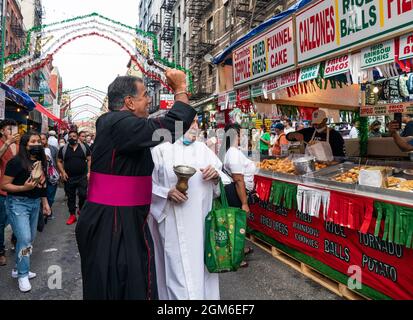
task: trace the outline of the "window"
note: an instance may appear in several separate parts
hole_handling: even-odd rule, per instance
[[[181,8],[182,7],[178,6],[178,12],[177,10],[178,17],[178,21],[177,21],[179,25],[181,22]]]
[[[143,26],[146,31],[147,28],[147,21],[148,17],[146,12],[143,19]]]
[[[213,65],[209,64],[208,65],[208,72],[209,76],[212,76],[213,72]]]
[[[184,21],[186,19],[187,15],[186,16],[187,12],[186,0],[184,2],[183,0],[184,6],[184,17],[183,15]]]
[[[181,48],[180,44],[180,40],[178,40],[177,43],[177,49],[176,60],[177,64],[181,64],[181,59],[180,48]]]
[[[212,16],[209,20],[208,18],[207,25],[207,40],[213,40],[213,34],[214,30],[213,25],[213,20]]]
[[[224,16],[225,30],[228,30],[231,25],[231,14],[230,1],[227,1],[224,6]]]
[[[185,34],[184,32],[183,36],[182,51],[182,55],[185,56],[186,56],[187,48],[186,32]]]

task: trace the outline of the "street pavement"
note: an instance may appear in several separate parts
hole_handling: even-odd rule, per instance
[[[37,273],[37,277],[31,281],[32,291],[28,293],[21,293],[18,288],[17,280],[11,278],[11,271],[14,264],[14,253],[10,249],[10,228],[8,227],[6,233],[6,241],[8,264],[0,268],[0,300],[82,300],[82,286],[80,266],[80,259],[75,238],[75,225],[67,226],[65,222],[68,216],[63,190],[59,189],[53,209],[55,218],[54,220],[49,221],[42,233],[38,233],[33,246],[33,253],[31,257],[31,270]],[[230,300],[336,300],[340,298],[326,289],[275,259],[269,254],[254,245],[254,252],[249,258],[249,267],[233,273],[220,274],[220,283],[221,299]],[[61,277],[61,288],[57,287],[58,282]]]

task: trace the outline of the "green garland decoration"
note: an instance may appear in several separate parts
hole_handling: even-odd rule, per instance
[[[192,72],[188,69],[186,69],[179,65],[175,66],[175,64],[171,63],[167,59],[161,58],[156,35],[153,33],[144,31],[138,28],[132,27],[99,14],[95,12],[87,15],[79,16],[53,23],[36,26],[28,30],[28,33],[26,39],[26,43],[23,49],[17,53],[11,54],[5,57],[5,62],[16,60],[28,54],[30,46],[32,34],[34,32],[38,32],[42,30],[56,25],[68,23],[92,17],[98,17],[102,19],[131,30],[135,30],[136,33],[141,35],[152,40],[154,56],[155,60],[169,67],[178,69],[185,72],[188,76],[189,88],[188,88],[191,93],[193,93],[193,77]]]
[[[359,130],[360,150],[360,157],[365,157],[367,156],[368,146],[368,118],[366,117],[360,117],[360,111],[356,111],[354,116],[354,120],[359,122]]]

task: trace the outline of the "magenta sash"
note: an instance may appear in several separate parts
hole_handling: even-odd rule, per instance
[[[88,195],[88,201],[94,203],[111,206],[142,206],[151,204],[152,190],[152,176],[120,176],[96,173],[92,172],[90,175]]]

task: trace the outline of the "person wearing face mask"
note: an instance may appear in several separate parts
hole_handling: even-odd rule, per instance
[[[58,148],[58,141],[56,137],[57,136],[56,131],[52,130],[50,132],[49,130],[48,143],[49,145],[54,147]]]
[[[318,110],[313,112],[312,119],[312,127],[308,128],[302,129],[296,132],[292,132],[287,135],[287,141],[303,141],[308,144],[312,144],[316,143],[320,141],[328,142],[332,150],[332,154],[336,157],[345,157],[344,140],[339,132],[333,129],[327,127],[327,117],[326,113],[322,110]]]
[[[243,210],[248,214],[250,213],[249,205],[251,201],[255,186],[254,180],[254,176],[257,171],[257,168],[254,162],[247,158],[244,153],[240,150],[241,130],[239,124],[228,124],[225,128],[225,139],[220,154],[220,158],[223,159],[223,171],[230,177],[229,181],[223,181],[225,185],[225,190],[229,206],[232,207],[237,207]],[[252,247],[245,247],[244,250],[245,255],[251,254],[253,251]],[[248,262],[245,260],[241,262],[240,267],[248,267]]]
[[[57,166],[64,184],[65,191],[68,198],[67,203],[70,216],[66,223],[68,225],[72,225],[77,221],[76,214],[76,194],[78,194],[79,201],[77,213],[79,215],[82,208],[85,202],[87,194],[87,189],[90,170],[91,158],[91,152],[83,143],[79,143],[79,137],[77,131],[70,131],[69,134],[68,144],[67,144],[59,150]]]
[[[19,133],[13,133],[13,127],[16,128],[17,124],[14,120],[7,119],[0,121],[0,181],[4,175],[4,173],[7,163],[17,154],[20,137]],[[4,233],[7,221],[7,218],[5,204],[7,194],[4,190],[0,190],[0,266],[6,265],[7,261],[5,254],[4,237]]]
[[[376,120],[370,125],[369,132],[369,137],[376,137],[381,138],[382,136],[381,131],[381,127],[382,125],[380,121]]]
[[[46,155],[46,159],[48,163],[48,167],[58,168],[57,167],[57,157],[59,150],[55,147],[48,144],[47,134],[41,134],[42,143]],[[48,202],[51,209],[54,203],[58,185],[58,181],[48,181],[51,179],[47,179],[47,194]],[[50,218],[53,219],[53,214],[51,214]]]
[[[36,233],[40,208],[40,204],[42,203],[44,215],[50,215],[51,211],[46,196],[46,158],[43,147],[41,143],[41,136],[37,133],[27,133],[21,139],[18,155],[9,161],[6,167],[4,176],[1,183],[2,190],[7,191],[6,208],[10,223],[17,239],[16,248],[16,267],[12,272],[12,277],[18,278],[19,289],[23,292],[27,292],[31,290],[31,285],[29,280],[37,276],[30,271],[30,257],[32,253],[33,243]],[[38,180],[32,179],[32,171],[34,164],[40,160],[43,172]]]
[[[195,117],[188,132],[179,140],[172,144],[167,142],[152,149],[152,155],[155,166],[152,176],[153,186],[149,225],[154,239],[156,268],[159,299],[164,300],[188,300],[219,299],[219,288],[218,275],[209,273],[206,269],[204,263],[204,239],[205,235],[204,224],[205,219],[212,206],[213,198],[219,195],[219,172],[222,167],[222,163],[215,154],[202,142],[196,141],[198,125]],[[186,165],[196,169],[195,175],[189,179],[189,188],[185,194],[176,189],[177,177],[174,172],[174,166]]]
[[[60,138],[62,139],[59,139],[59,149],[65,146],[66,144],[66,142],[64,138]]]

